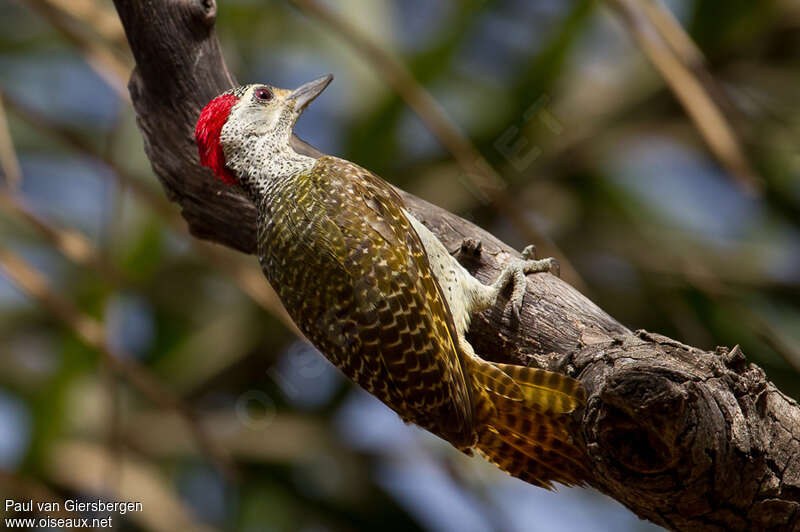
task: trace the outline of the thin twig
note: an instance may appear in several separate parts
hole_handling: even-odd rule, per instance
[[[20,196],[0,190],[0,208],[32,227],[66,257],[78,265],[89,268],[98,273],[115,285],[124,287],[130,285],[130,280],[112,264],[103,257],[89,240],[81,232],[71,229],[58,227],[46,221],[33,212]]]
[[[86,26],[90,27],[99,35],[111,42],[116,43],[125,43],[125,34],[118,16],[103,4],[94,0],[43,0],[53,7],[69,15],[73,18],[83,22]]]
[[[644,14],[683,63],[688,66],[698,66],[706,63],[703,53],[686,32],[672,13],[660,0],[645,0],[639,3]]]
[[[508,217],[518,231],[530,242],[543,242],[542,251],[556,256],[562,265],[564,278],[583,291],[587,290],[586,284],[566,256],[551,239],[529,223],[525,212],[516,203],[503,179],[458,128],[428,91],[418,82],[404,65],[343,17],[314,0],[290,0],[308,14],[322,21],[347,41],[394,90],[420,118],[441,143],[452,155],[465,172],[467,178],[491,204]]]
[[[758,194],[762,187],[760,179],[750,165],[732,128],[701,82],[693,72],[691,68],[682,62],[673,49],[639,8],[639,4],[626,0],[608,0],[616,10],[640,48],[659,72],[683,107],[713,154],[745,192],[749,194]],[[671,40],[676,40],[673,34]],[[675,27],[670,30],[674,33]]]
[[[85,342],[100,353],[105,363],[118,374],[122,376],[151,401],[164,407],[175,409],[184,417],[199,447],[209,458],[212,463],[230,480],[236,479],[237,475],[229,457],[219,449],[200,424],[193,410],[171,391],[165,387],[130,355],[113,347],[107,342],[104,327],[95,319],[83,313],[69,301],[51,289],[45,277],[17,254],[0,244],[0,265],[12,281],[68,327]]]
[[[130,102],[130,96],[125,81],[129,76],[133,66],[116,57],[104,43],[100,43],[78,31],[64,19],[65,15],[62,11],[46,0],[26,0],[33,7],[63,36],[73,45],[82,52],[87,62],[110,87],[115,90],[118,96],[126,102]]]
[[[193,247],[211,261],[213,265],[220,268],[234,279],[241,290],[255,302],[282,322],[285,327],[302,339],[306,339],[291,318],[278,297],[265,278],[263,273],[255,266],[243,262],[229,250],[200,240],[192,239]]]
[[[720,111],[723,116],[736,110],[736,106],[732,103],[728,94],[709,70],[705,57],[702,52],[672,13],[664,4],[662,0],[646,0],[636,5],[641,6],[642,13],[682,64],[695,76]],[[735,130],[730,125],[731,131],[735,136]]]
[[[112,528],[141,530],[149,532],[173,532],[177,531],[214,532],[218,529],[198,519],[193,510],[178,494],[173,481],[159,469],[159,465],[130,453],[119,458],[120,469],[119,482],[112,491],[107,491],[108,485],[100,473],[107,470],[116,458],[99,444],[78,439],[66,439],[52,444],[48,450],[46,463],[42,468],[42,473],[63,492],[70,494],[80,494],[84,497],[97,497],[116,501],[141,503],[144,511],[135,511],[125,514],[123,524],[118,523],[122,516],[115,516]],[[136,428],[141,432],[144,425],[140,425]]]
[[[68,128],[54,122],[47,117],[11,95],[6,95],[6,103],[10,111],[12,111],[20,118],[34,128],[56,138],[72,149],[91,158],[95,159],[110,167],[125,184],[147,205],[172,224],[180,223],[180,219],[171,206],[162,196],[153,190],[131,173],[116,164],[109,154],[103,152],[95,147],[83,136]]]
[[[2,93],[0,93],[0,167],[5,177],[5,182],[9,189],[16,190],[20,187],[22,179],[22,174],[19,162],[10,132]]]

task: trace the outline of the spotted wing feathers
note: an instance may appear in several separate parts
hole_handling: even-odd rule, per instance
[[[291,205],[281,213],[271,212],[270,217],[287,217],[263,232],[264,269],[300,328],[318,348],[348,376],[389,405],[405,419],[434,432],[459,447],[470,447],[474,442],[472,403],[459,354],[456,349],[453,323],[445,301],[434,278],[422,244],[402,212],[403,200],[381,179],[351,162],[327,156],[318,159],[310,175],[300,176],[282,191],[277,185],[271,204]],[[305,263],[269,265],[287,255],[307,257]],[[303,245],[303,253],[281,249]]]

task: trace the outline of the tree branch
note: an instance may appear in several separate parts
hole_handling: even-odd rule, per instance
[[[496,361],[514,361],[562,371],[580,378],[591,395],[587,407],[575,415],[580,421],[577,437],[586,444],[588,465],[593,473],[590,484],[626,505],[638,515],[673,530],[797,530],[800,523],[800,407],[769,383],[761,369],[747,362],[739,347],[710,352],[686,346],[663,336],[631,332],[566,283],[548,274],[530,275],[521,324],[513,326],[508,309],[488,311],[473,322],[470,338],[479,353]],[[255,209],[235,188],[223,186],[199,165],[192,131],[202,105],[234,84],[224,62],[213,29],[217,9],[213,0],[114,0],[137,63],[129,87],[150,160],[170,199],[179,204],[192,234],[252,254],[255,249]],[[409,194],[402,193],[408,206],[481,281],[491,281],[516,251],[473,224]],[[465,237],[482,241],[482,252],[475,257],[459,250]],[[294,138],[296,149],[313,154],[317,150]]]

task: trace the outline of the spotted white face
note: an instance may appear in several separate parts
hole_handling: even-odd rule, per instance
[[[290,133],[299,114],[295,112],[297,105],[296,99],[291,96],[294,92],[266,85],[251,85],[246,87],[233,106],[220,134],[220,141],[226,153],[232,148],[248,137],[256,136],[261,137],[268,136],[278,138],[286,136]]]
[[[202,164],[209,167],[223,181],[230,184],[238,183],[243,173],[251,174],[257,167],[258,163],[264,163],[270,153],[278,153],[287,150],[295,122],[311,101],[317,97],[333,79],[328,75],[305,84],[292,91],[261,84],[243,86],[230,90],[211,101],[202,111],[195,130],[195,136]]]

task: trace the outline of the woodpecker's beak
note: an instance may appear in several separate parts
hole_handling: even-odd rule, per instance
[[[303,112],[310,102],[314,100],[329,84],[333,79],[333,75],[329,74],[314,80],[300,86],[291,93],[288,98],[295,101],[294,113],[298,116]]]

